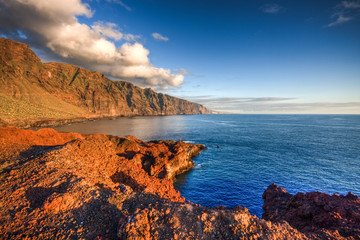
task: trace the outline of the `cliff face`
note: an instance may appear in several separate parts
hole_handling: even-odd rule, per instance
[[[211,113],[201,105],[160,93],[157,93],[150,89],[143,89],[126,82],[110,80],[100,73],[91,71],[75,66],[63,63],[42,63],[39,59],[27,45],[7,39],[0,38],[0,85],[0,125],[14,124],[20,126],[29,126],[56,119],[71,119],[97,117],[130,116],[137,115],[163,115],[186,114],[204,114]]]

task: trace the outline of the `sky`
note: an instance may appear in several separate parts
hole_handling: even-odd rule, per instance
[[[141,87],[150,87],[157,91],[203,104],[209,109],[225,113],[264,114],[360,114],[360,0],[339,1],[325,0],[288,0],[278,1],[242,0],[91,0],[0,0],[0,36],[27,43],[39,56],[43,62],[52,61],[60,61],[77,65],[106,74],[110,79],[130,81]]]

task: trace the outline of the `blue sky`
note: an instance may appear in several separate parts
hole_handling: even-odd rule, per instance
[[[31,45],[44,60],[58,60],[80,65],[104,72],[113,79],[123,79],[144,87],[150,87],[165,93],[201,103],[211,109],[223,112],[248,113],[360,113],[360,1],[260,1],[181,0],[112,0],[86,1],[70,0],[62,1],[62,6],[41,4],[42,0],[29,1],[31,6],[23,6],[0,0],[0,32],[3,36],[26,42]],[[82,54],[65,44],[62,39],[49,33],[53,29],[59,28],[59,21],[72,24],[71,33],[65,36],[66,42],[71,42],[76,32],[80,33],[78,39],[85,35],[99,42],[100,36],[106,40],[100,49],[108,50],[105,54],[88,57],[92,53]],[[9,16],[26,10],[40,19],[49,18],[53,24],[44,25],[40,30],[34,28],[26,17],[19,20]],[[118,63],[114,66],[105,60],[106,55]],[[101,51],[92,42],[88,50]],[[113,44],[118,50],[112,50],[109,43]],[[44,11],[53,12],[52,16],[46,15]],[[5,25],[5,21],[14,23]],[[19,37],[19,30],[24,37]],[[73,6],[71,11],[65,12]]]

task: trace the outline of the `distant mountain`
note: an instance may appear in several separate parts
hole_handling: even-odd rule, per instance
[[[24,127],[57,124],[82,120],[86,118],[99,118],[123,116],[150,115],[204,114],[212,113],[204,107],[204,106],[164,94],[154,92],[151,88],[143,89],[128,82],[110,80],[101,73],[84,69],[80,67],[63,63],[42,63],[32,50],[25,44],[0,37],[0,126],[12,125]]]

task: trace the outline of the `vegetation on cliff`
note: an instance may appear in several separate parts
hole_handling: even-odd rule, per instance
[[[201,105],[160,93],[156,93],[151,89],[142,89],[128,82],[110,80],[102,74],[64,63],[43,63],[27,45],[0,37],[0,125],[13,125],[25,127],[58,123],[64,121],[76,121],[86,118],[93,118],[142,115],[164,115],[187,114],[202,114],[211,113]]]

